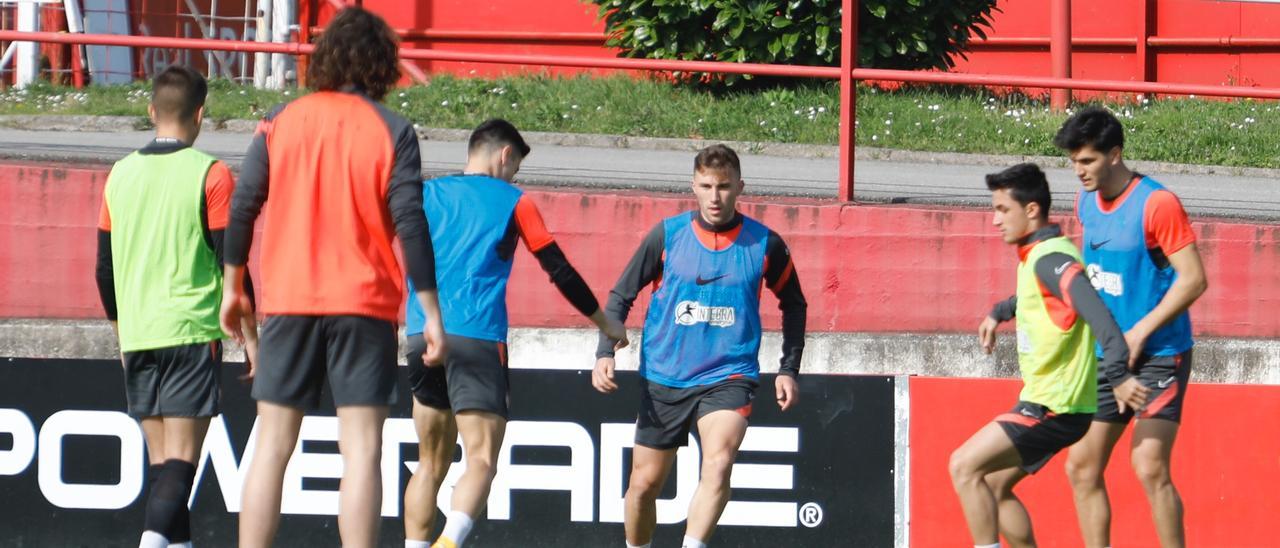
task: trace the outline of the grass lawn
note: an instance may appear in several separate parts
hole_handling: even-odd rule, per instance
[[[393,90],[385,102],[423,127],[470,128],[486,117],[504,117],[524,130],[815,144],[836,144],[838,121],[838,88],[834,83],[816,82],[798,88],[726,93],[675,87],[664,82],[623,77],[591,78],[514,77],[494,80],[437,76],[430,84]],[[1045,101],[1014,95],[1001,97],[980,89],[934,86],[889,91],[864,87],[859,88],[857,138],[860,145],[910,150],[1031,155],[1059,155],[1050,139],[1067,114],[1051,113]],[[1280,102],[1251,100],[1153,99],[1140,97],[1110,105],[1126,125],[1129,136],[1126,156],[1132,159],[1198,164],[1280,168]],[[0,114],[84,114],[145,116],[149,86],[136,84],[128,86],[93,87],[82,90],[45,86],[0,91]],[[207,116],[214,119],[252,119],[276,103],[298,96],[299,90],[279,92],[258,90],[216,80],[210,86]]]

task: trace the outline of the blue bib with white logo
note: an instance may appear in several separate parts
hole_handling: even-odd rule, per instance
[[[502,180],[482,175],[454,175],[426,181],[423,185],[423,205],[429,224],[436,265],[437,287],[446,333],[483,340],[506,342],[508,327],[506,297],[514,250],[500,250],[517,203],[523,194],[521,190]],[[424,329],[425,315],[414,293],[415,289],[410,279],[406,311],[406,334],[420,334]]]
[[[666,386],[680,388],[710,384],[734,377],[758,378],[761,332],[759,297],[764,270],[768,229],[761,224],[744,216],[738,237],[728,248],[717,251],[710,250],[699,241],[691,214],[683,213],[663,221],[665,256],[661,281],[649,305],[642,340],[640,374],[649,380]]]
[[[1127,331],[1156,307],[1176,279],[1177,274],[1161,250],[1149,249],[1146,242],[1145,206],[1152,193],[1165,188],[1147,176],[1132,184],[1137,185],[1116,209],[1106,213],[1099,206],[1097,192],[1082,192],[1079,197],[1078,212],[1084,235],[1082,249],[1088,277],[1122,330]],[[1189,314],[1185,312],[1152,334],[1144,346],[1144,353],[1155,356],[1176,355],[1189,350],[1193,344]],[[1097,354],[1102,355],[1100,345]]]

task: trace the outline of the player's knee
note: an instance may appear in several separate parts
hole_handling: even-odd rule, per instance
[[[414,476],[419,477],[421,481],[428,481],[435,485],[441,484],[446,475],[451,464],[450,462],[438,462],[433,459],[431,455],[420,455],[419,464]]]
[[[1067,477],[1074,488],[1094,487],[1101,484],[1103,480],[1102,471],[1102,467],[1093,462],[1089,462],[1085,459],[1073,458],[1068,458],[1064,466]]]
[[[633,469],[628,486],[627,496],[644,500],[656,499],[660,492],[663,486],[658,480],[656,474],[647,473]]]
[[[1160,487],[1171,483],[1168,465],[1160,459],[1139,454],[1135,454],[1131,460],[1132,467],[1139,481],[1148,489]]]
[[[344,469],[356,471],[361,470],[366,471],[379,469],[381,461],[381,448],[377,446],[363,448],[356,450],[341,451],[341,456],[343,461]]]
[[[989,475],[985,480],[988,485],[997,499],[1006,499],[1015,498],[1013,495],[1013,488],[1016,483],[1005,479],[992,479]]]
[[[478,475],[492,480],[496,475],[496,465],[495,458],[485,452],[481,452],[477,451],[467,456],[466,461],[467,466],[466,473]]]
[[[704,485],[713,486],[728,485],[734,462],[734,454],[729,452],[715,454],[704,454],[702,463],[701,480]]]
[[[255,448],[254,457],[251,462],[255,465],[267,466],[271,469],[278,469],[282,472],[294,453],[294,446],[283,443],[269,442],[264,443],[259,443]]]
[[[949,462],[949,470],[953,483],[958,484],[973,481],[978,478],[976,467],[968,454],[968,452],[961,448],[956,450],[951,454]]]

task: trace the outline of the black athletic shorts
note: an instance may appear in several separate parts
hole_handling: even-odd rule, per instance
[[[220,340],[156,349],[123,353],[123,359],[128,415],[137,418],[158,416],[179,417],[211,417],[219,413],[219,368],[222,363],[222,346]]]
[[[745,418],[749,418],[755,393],[758,383],[753,378],[737,377],[707,385],[684,388],[674,388],[645,380],[642,392],[641,408],[637,421],[635,444],[662,450],[686,446],[691,428],[698,419],[712,412],[722,410],[735,410]]]
[[[335,407],[358,405],[390,406],[396,402],[396,374],[398,345],[396,327],[392,322],[371,317],[342,315],[326,316],[275,315],[266,318],[260,334],[259,359],[252,390],[254,399],[310,410],[319,407],[322,388],[327,375]]]
[[[1170,356],[1156,356],[1142,355],[1136,367],[1136,376],[1141,383],[1151,389],[1152,393],[1145,409],[1137,415],[1138,419],[1157,418],[1179,423],[1192,366],[1192,351],[1188,350],[1182,354]],[[1119,412],[1113,388],[1104,376],[1100,375],[1098,382],[1098,412],[1095,416],[1095,421],[1126,424],[1134,417],[1134,409],[1128,409],[1123,414]]]
[[[1087,433],[1093,418],[1093,413],[1054,414],[1044,406],[1035,403],[1020,401],[1011,411],[997,416],[995,420],[1014,444],[1022,460],[1021,468],[1028,473],[1034,473],[1044,466],[1057,452],[1077,442]]]
[[[422,357],[426,344],[421,334],[408,335],[406,359],[410,386],[415,399],[429,407],[456,412],[474,410],[489,412],[507,419],[509,412],[509,380],[506,343],[445,334],[448,351],[443,366],[425,367]]]

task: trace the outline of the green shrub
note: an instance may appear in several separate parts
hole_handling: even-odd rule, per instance
[[[605,21],[609,46],[620,48],[622,56],[661,59],[700,60],[828,66],[839,65],[841,0],[588,0],[599,7],[599,17]],[[953,56],[962,55],[971,33],[985,37],[982,26],[990,27],[989,13],[995,8],[996,0],[863,0],[859,14],[858,63],[861,67],[904,69],[947,69],[954,66]],[[684,78],[706,78],[705,75],[683,75]],[[732,84],[737,78],[726,77],[725,81]]]

